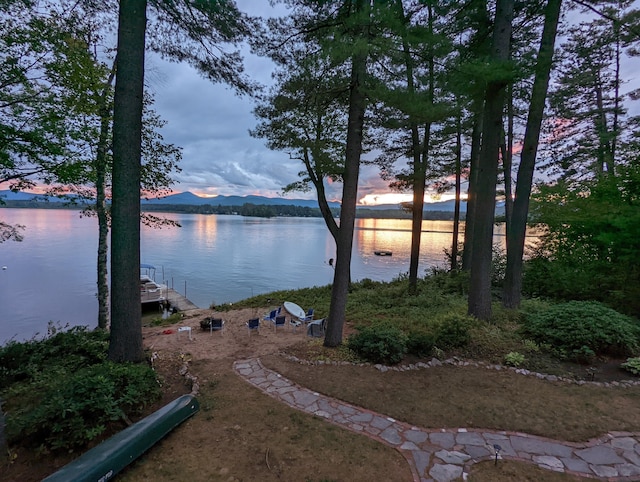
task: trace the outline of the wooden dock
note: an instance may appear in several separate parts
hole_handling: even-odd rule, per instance
[[[171,306],[176,308],[177,310],[181,312],[190,310],[199,309],[195,304],[175,290],[169,288],[167,291],[167,298]]]

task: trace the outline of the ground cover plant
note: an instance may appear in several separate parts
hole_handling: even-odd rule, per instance
[[[44,453],[59,451],[69,452],[82,449],[87,445],[127,426],[130,420],[159,398],[160,392],[156,375],[148,365],[116,364],[106,360],[108,345],[108,334],[100,330],[90,331],[83,327],[74,327],[67,331],[50,331],[50,335],[42,340],[32,340],[25,343],[11,342],[0,348],[0,396],[5,414],[7,439],[10,445],[18,445]]]
[[[638,352],[640,337],[640,325],[630,317],[617,312],[598,302],[582,301],[571,301],[564,303],[560,303],[527,316],[523,325],[523,332],[532,339],[540,343],[549,345],[552,351],[561,358],[569,358],[588,361],[597,355],[625,356]]]

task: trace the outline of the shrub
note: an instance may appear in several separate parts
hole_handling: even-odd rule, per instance
[[[472,322],[472,318],[465,315],[453,314],[445,317],[443,320],[436,337],[435,343],[439,348],[447,350],[448,349],[459,348],[467,345],[471,339],[470,330]]]
[[[107,354],[109,334],[100,330],[89,331],[86,327],[77,326],[65,331],[58,331],[50,337],[42,340],[33,340],[21,343],[13,341],[0,348],[0,391],[15,382],[29,380],[39,376],[44,369],[53,365],[62,365],[69,371],[74,371],[80,367],[102,362],[106,359]]]
[[[431,355],[435,344],[435,340],[433,335],[427,333],[417,332],[409,332],[407,339],[407,353],[420,357]]]
[[[621,364],[621,367],[626,370],[635,375],[640,375],[640,357],[635,357],[633,358],[628,358],[626,362]]]
[[[630,318],[613,310],[598,302],[571,301],[553,306],[546,310],[537,312],[528,316],[523,328],[524,333],[537,342],[550,344],[554,353],[559,357],[580,360],[588,359],[596,355],[606,354],[617,355],[631,354],[638,350],[640,339],[640,330],[637,323]]]
[[[6,415],[7,438],[11,441],[53,450],[71,450],[82,447],[105,432],[110,423],[126,421],[129,415],[138,414],[148,402],[157,398],[160,392],[154,372],[149,366],[105,362],[82,369],[66,376],[64,371],[57,370],[54,376],[43,376],[38,382],[17,384],[7,391],[8,409]]]
[[[373,363],[377,363],[394,364],[399,363],[407,352],[407,336],[398,328],[387,323],[379,323],[359,329],[357,333],[350,336],[347,341],[348,347],[364,359]]]

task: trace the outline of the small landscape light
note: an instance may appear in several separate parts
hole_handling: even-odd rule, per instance
[[[498,465],[497,464],[499,453],[502,449],[502,447],[501,446],[497,444],[493,444],[493,447],[495,451],[495,461],[494,465]]]

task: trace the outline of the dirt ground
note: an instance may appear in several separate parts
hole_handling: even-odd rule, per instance
[[[172,334],[162,327],[144,329],[144,346],[158,353],[158,364],[167,356],[169,368],[176,353],[183,354],[191,374],[196,376],[199,384],[201,411],[123,473],[118,480],[127,481],[160,481],[164,480],[221,481],[367,481],[376,480],[403,481],[412,480],[408,464],[398,452],[368,439],[335,427],[318,418],[302,414],[264,395],[235,374],[232,369],[233,362],[240,359],[275,354],[287,347],[298,344],[307,345],[309,341],[304,330],[298,329],[294,332],[289,325],[275,330],[269,321],[263,321],[259,332],[249,333],[245,323],[251,318],[262,318],[266,312],[246,309],[215,314],[225,320],[224,332],[201,331],[200,321],[211,314],[210,310],[190,311],[180,324],[170,328]],[[191,326],[191,341],[187,332],[176,331],[179,326]],[[159,369],[168,376],[171,370]]]
[[[274,329],[271,322],[262,320],[266,312],[253,309],[243,309],[232,311],[217,313],[210,310],[193,310],[186,312],[182,322],[168,327],[152,327],[143,329],[144,347],[152,351],[165,352],[182,352],[190,354],[193,360],[235,360],[274,353],[283,348],[301,342],[306,342],[307,338],[302,327],[294,332],[288,324],[289,316],[284,328]],[[203,331],[200,326],[200,321],[213,314],[226,321],[224,331]],[[259,332],[252,331],[250,335],[245,323],[252,318],[261,318],[261,326]],[[187,332],[178,332],[178,327],[191,327],[191,341]]]

